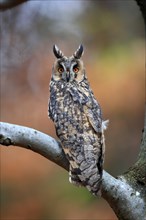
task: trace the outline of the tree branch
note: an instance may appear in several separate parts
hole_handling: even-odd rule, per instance
[[[41,132],[34,129],[22,126],[6,123],[1,122],[0,125],[0,144],[3,145],[8,146],[12,145],[13,146],[17,146],[32,150],[33,151],[45,157],[51,161],[62,167],[67,170],[68,170],[69,166],[68,160],[67,160],[59,142],[57,141],[53,138]]]
[[[0,144],[6,146],[10,146],[10,145],[22,147],[33,151],[40,154],[68,171],[69,167],[69,164],[61,147],[60,143],[51,137],[45,134],[34,129],[2,122],[0,124]],[[131,187],[124,177],[115,178],[113,177],[105,171],[103,173],[103,179],[101,192],[101,196],[106,199],[117,215],[119,219],[126,220],[139,220],[144,219],[144,209],[145,205],[144,200],[139,191],[136,190]]]

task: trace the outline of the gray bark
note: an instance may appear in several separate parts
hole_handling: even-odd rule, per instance
[[[145,174],[146,168],[146,123],[145,126],[141,146],[140,153],[136,164],[138,163],[136,170],[133,170],[131,175],[131,169],[127,173],[115,178],[109,174],[104,170],[103,176],[103,180],[101,192],[101,196],[107,201],[112,208],[119,219],[126,220],[139,220],[146,219],[146,178],[146,172]],[[69,167],[69,164],[62,150],[61,146],[59,142],[48,135],[34,129],[2,122],[0,125],[0,144],[6,146],[17,146],[32,150],[33,151],[40,154],[55,163],[62,167],[68,171]],[[139,175],[136,174],[141,172],[142,178],[138,179]],[[131,178],[128,177],[131,176]]]

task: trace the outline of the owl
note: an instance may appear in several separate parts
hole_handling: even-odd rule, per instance
[[[52,75],[50,83],[50,93],[49,106],[48,110],[49,116],[53,121],[56,129],[56,133],[61,143],[64,152],[69,162],[69,181],[74,184],[78,186],[83,186],[87,188],[92,194],[97,195],[101,187],[102,179],[104,155],[105,151],[104,134],[104,130],[106,129],[108,121],[103,121],[101,109],[99,104],[96,100],[90,87],[86,74],[83,62],[80,58],[83,54],[83,47],[81,44],[79,47],[71,57],[66,57],[58,47],[54,44],[53,49],[54,54],[57,59],[54,63],[52,70]]]

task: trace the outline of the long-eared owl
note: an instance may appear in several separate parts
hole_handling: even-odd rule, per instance
[[[70,57],[66,57],[58,47],[54,44],[53,51],[56,58],[57,58],[53,66],[51,79],[50,84],[49,115],[49,116],[53,121],[55,125],[57,135],[61,142],[62,147],[68,160],[70,165],[69,170],[69,181],[74,184],[78,186],[85,186],[92,194],[96,195],[100,189],[102,180],[103,166],[105,148],[104,139],[104,131],[107,125],[107,121],[103,122],[101,110],[99,103],[96,100],[90,87],[87,78],[84,66],[82,60],[80,59],[83,53],[83,47],[84,46],[80,45],[76,52]]]

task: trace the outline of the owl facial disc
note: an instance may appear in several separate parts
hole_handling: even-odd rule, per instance
[[[62,62],[60,62],[60,65],[62,69],[62,73],[60,73],[62,80],[66,81],[68,84],[68,82],[72,82],[76,77],[77,75],[75,71],[76,70],[77,70],[80,68],[78,67],[79,68],[75,67],[80,65],[75,61],[73,60],[75,59],[69,58],[67,59]]]
[[[80,59],[83,54],[83,47],[81,44],[78,48],[74,53],[72,56],[68,57],[64,56],[63,52],[55,45],[53,47],[53,51],[55,56],[57,59],[55,62],[53,70],[53,79],[57,81],[60,80],[64,83],[65,81],[68,85],[68,83],[76,82],[74,81],[79,82],[83,80],[85,75],[84,74],[84,68],[82,60]]]

